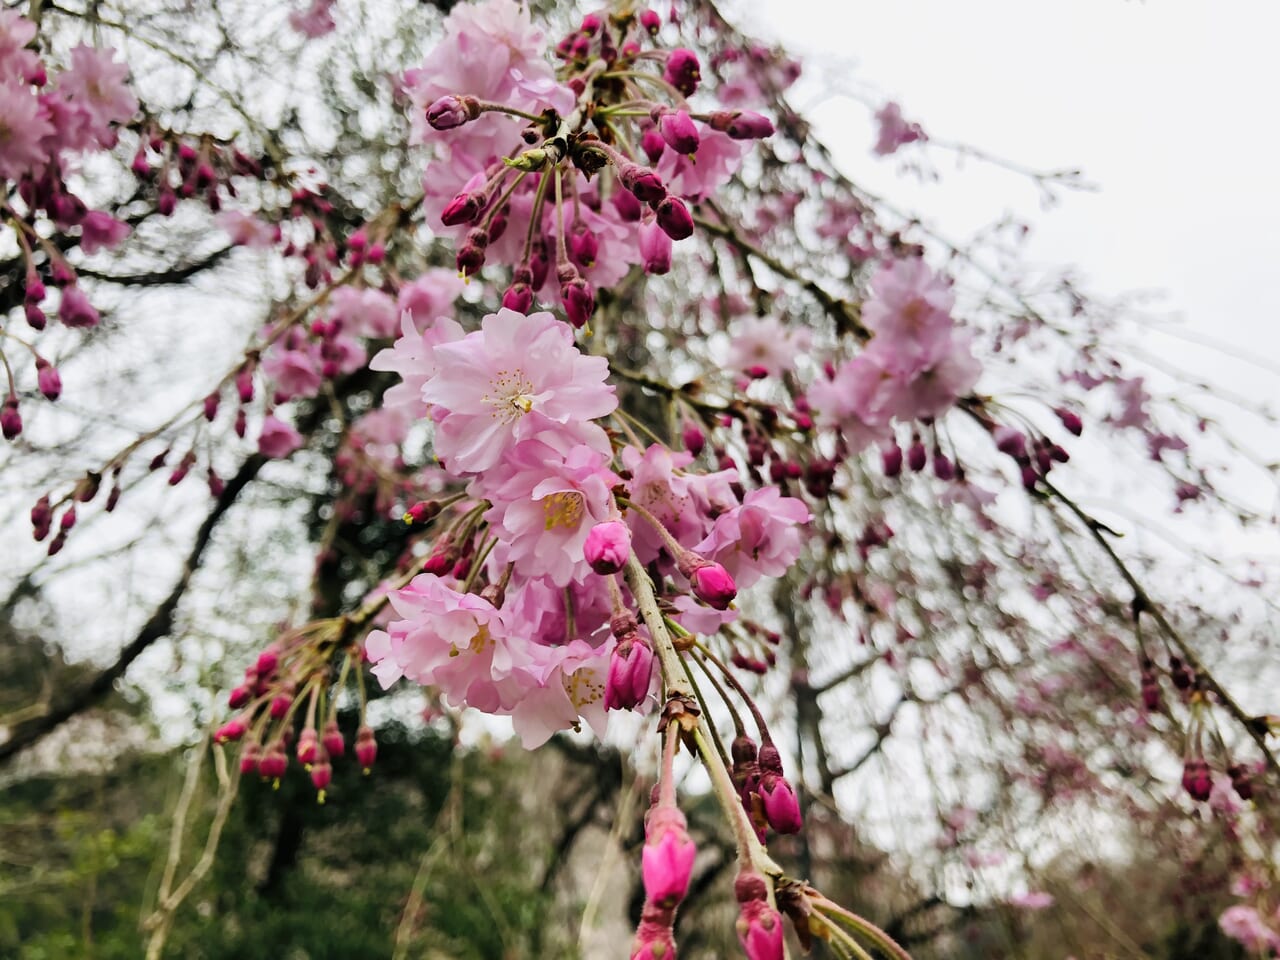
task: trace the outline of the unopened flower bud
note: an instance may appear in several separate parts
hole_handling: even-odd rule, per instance
[[[643,209],[636,195],[626,188],[621,190],[614,190],[610,199],[620,219],[625,222],[638,222],[643,214]]]
[[[661,28],[661,16],[654,10],[646,9],[640,13],[639,20],[641,26],[652,36],[656,36]]]
[[[17,397],[11,394],[0,408],[0,431],[7,440],[13,440],[22,433],[23,425]]]
[[[330,719],[326,724],[322,740],[326,753],[331,757],[339,757],[345,754],[345,742],[336,719]]]
[[[42,357],[36,359],[38,389],[45,398],[51,401],[57,400],[62,390],[62,384],[58,370]]]
[[[687,97],[693,95],[701,78],[699,61],[695,53],[687,48],[678,48],[671,51],[668,57],[664,72],[664,79]]]
[[[682,438],[685,449],[695,457],[699,456],[705,446],[705,436],[700,428],[692,423],[687,423],[683,429]]]
[[[421,501],[410,506],[403,516],[404,522],[409,525],[423,525],[427,523],[440,513],[440,504],[436,501]]]
[[[784,953],[784,929],[781,915],[763,898],[742,901],[736,929],[740,943],[748,960],[782,960]]]
[[[222,725],[216,732],[214,736],[215,742],[224,743],[235,740],[239,740],[247,730],[247,724],[241,717],[236,717]]]
[[[447,226],[452,226],[474,222],[479,217],[487,203],[488,198],[484,193],[476,192],[463,192],[454,197],[445,208],[441,215],[442,223]]]
[[[660,177],[652,170],[634,163],[628,162],[619,166],[618,173],[622,184],[642,202],[654,204],[659,203],[667,196],[667,190]]]
[[[700,140],[697,128],[687,111],[665,109],[654,118],[663,140],[678,153],[688,155],[696,153]]]
[[[704,602],[716,609],[725,610],[736,596],[737,588],[733,578],[721,564],[706,559],[689,551],[685,551],[677,561],[677,569],[689,580],[695,594]]]
[[[595,524],[589,532],[584,544],[584,557],[595,573],[606,575],[616,573],[623,568],[631,551],[631,534],[628,525],[620,520],[610,520]]]
[[[639,242],[644,271],[652,275],[664,275],[671,270],[673,246],[671,238],[659,224],[653,223],[641,226]]]
[[[480,116],[480,106],[478,100],[469,96],[450,96],[440,97],[426,108],[426,119],[430,126],[437,130],[447,130],[456,128]]]
[[[694,228],[693,218],[683,200],[677,197],[669,195],[656,206],[657,222],[672,240],[682,240],[692,236]]]
[[[793,788],[786,778],[775,773],[767,772],[761,778],[758,791],[769,826],[779,834],[797,834],[802,828],[802,817],[799,803]]]
[[[584,269],[588,269],[594,265],[598,254],[599,244],[597,235],[579,221],[575,226],[569,240],[568,246],[570,255],[576,264]]]
[[[1185,761],[1182,779],[1182,786],[1193,799],[1202,802],[1208,801],[1212,790],[1212,776],[1208,764],[1202,759],[1193,758]]]
[[[1079,415],[1068,409],[1063,407],[1059,407],[1054,411],[1065,428],[1071,433],[1076,436],[1081,436],[1083,429],[1083,424]]]
[[[765,116],[755,111],[714,111],[708,117],[708,126],[717,131],[727,133],[730,138],[736,140],[762,139],[771,136],[775,131],[773,123]]]
[[[253,691],[248,685],[242,684],[232,689],[229,696],[229,706],[234,709],[239,709],[245,706],[252,699]]]
[[[486,250],[490,239],[487,231],[480,226],[469,231],[463,243],[458,249],[456,256],[456,265],[460,274],[465,277],[472,276],[480,270],[486,260]]]
[[[666,150],[666,141],[656,126],[649,126],[643,132],[641,138],[641,148],[651,164],[657,165]]]
[[[355,747],[355,753],[358,763],[364,772],[368,772],[374,764],[377,754],[377,742],[373,731],[368,725],[363,725],[358,729]]]
[[[266,753],[260,760],[258,764],[258,772],[264,779],[279,780],[287,772],[288,760],[281,741],[278,740],[271,744]]]
[[[239,764],[242,775],[251,775],[257,771],[259,765],[260,751],[260,746],[256,741],[251,741],[243,747]]]
[[[923,443],[917,437],[912,443],[908,450],[907,459],[909,468],[914,472],[920,472],[926,466],[927,460],[927,452]]]
[[[314,764],[319,754],[319,747],[317,733],[314,727],[306,727],[299,737],[296,752],[297,759],[305,765]]]
[[[625,709],[632,710],[644,703],[647,698],[652,679],[654,659],[651,648],[638,634],[632,633],[622,638],[611,654],[604,697],[605,710]]]
[[[697,849],[687,831],[686,819],[679,809],[673,806],[657,806],[651,813],[646,831],[646,840],[642,855],[642,876],[647,898],[655,904],[667,908],[676,906],[686,894]]]
[[[576,276],[569,281],[561,284],[561,295],[568,318],[575,328],[582,328],[587,324],[594,310],[595,304],[594,293],[590,284],[580,276]]]

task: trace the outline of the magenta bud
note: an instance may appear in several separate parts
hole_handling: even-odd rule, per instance
[[[667,195],[667,190],[660,177],[652,170],[633,163],[626,163],[618,168],[619,177],[624,187],[631,191],[640,201],[647,203],[660,203]]]
[[[687,97],[693,95],[701,78],[699,61],[695,53],[687,48],[677,48],[669,54],[664,72],[664,79]]]
[[[661,26],[661,16],[655,11],[647,9],[642,11],[639,17],[640,25],[652,36],[656,36],[660,30]]]
[[[1212,791],[1212,778],[1209,766],[1203,759],[1190,759],[1185,762],[1182,780],[1182,786],[1193,799],[1202,802],[1208,801]]]
[[[1066,408],[1060,407],[1055,409],[1055,413],[1065,428],[1071,433],[1076,436],[1081,436],[1083,429],[1083,424],[1080,416]]]
[[[933,463],[933,468],[935,476],[939,479],[948,482],[954,479],[956,475],[956,470],[953,462],[944,454],[938,452],[934,454]]]
[[[657,126],[648,126],[641,135],[641,147],[650,163],[656,165],[660,160],[666,148],[666,141]]]
[[[660,225],[653,223],[644,225],[640,229],[639,245],[644,269],[650,275],[664,275],[669,272],[672,264],[672,239]]]
[[[254,397],[253,367],[247,364],[239,369],[234,377],[237,393],[241,403],[249,403]]]
[[[260,745],[256,742],[250,742],[245,744],[241,754],[239,764],[240,770],[243,775],[251,775],[258,770],[260,754]]]
[[[571,257],[576,264],[584,269],[588,269],[594,265],[598,255],[599,244],[597,236],[583,224],[579,222],[575,226],[569,240],[568,246]]]
[[[595,524],[589,532],[584,544],[584,555],[587,562],[596,574],[607,575],[619,572],[625,564],[631,552],[631,534],[627,524],[620,520],[610,520]]]
[[[76,328],[83,328],[96,326],[100,320],[99,313],[92,305],[82,290],[74,284],[63,287],[61,300],[58,313],[59,318],[66,326]]]
[[[691,155],[695,153],[700,143],[700,137],[696,126],[687,111],[666,109],[654,118],[663,140],[677,152],[684,155]]]
[[[220,393],[216,391],[204,398],[203,403],[203,413],[206,420],[212,422],[216,417],[220,403]]]
[[[526,315],[532,306],[534,297],[532,289],[527,282],[516,281],[505,291],[502,301],[503,307]]]
[[[252,698],[253,691],[248,685],[242,684],[232,689],[229,696],[229,704],[232,709],[239,709],[246,705]]]
[[[646,832],[646,839],[642,854],[642,876],[647,899],[653,903],[668,909],[678,904],[686,894],[697,849],[687,831],[686,819],[679,809],[673,806],[658,806],[652,810]]]
[[[792,787],[785,777],[772,773],[766,773],[761,780],[758,791],[769,826],[775,831],[782,834],[797,834],[802,828],[802,817],[798,800]]]
[[[46,297],[47,291],[44,284],[33,274],[28,277],[26,282],[24,294],[24,302],[28,304],[35,304],[40,302]]]
[[[225,743],[229,741],[238,740],[244,735],[247,730],[247,723],[241,718],[237,717],[222,725],[216,732],[214,738],[218,743]]]
[[[643,209],[637,197],[630,190],[625,189],[621,190],[614,190],[610,199],[619,218],[625,222],[637,222],[642,218]]]
[[[478,227],[469,231],[465,240],[456,253],[456,265],[459,273],[465,276],[471,276],[478,272],[485,262],[486,256],[486,251],[489,241],[489,235],[485,229]]]
[[[355,753],[359,766],[366,772],[373,766],[377,755],[377,744],[373,730],[368,725],[363,725],[358,729],[355,747]]]
[[[40,307],[33,303],[29,303],[24,306],[24,314],[27,322],[34,330],[43,330],[47,323],[46,315]]]
[[[310,777],[314,787],[319,793],[320,801],[323,802],[326,788],[330,785],[332,778],[332,768],[326,757],[321,756],[319,760],[311,766]]]
[[[37,358],[36,362],[38,389],[45,398],[51,401],[57,400],[61,393],[62,387],[60,376],[56,368],[43,358]]]
[[[421,501],[410,506],[403,516],[404,522],[409,525],[421,525],[427,523],[440,513],[440,505],[435,501]]]
[[[604,697],[605,710],[627,709],[632,710],[644,703],[648,696],[653,674],[654,657],[651,648],[638,634],[632,632],[621,639],[611,654]]]
[[[317,733],[314,727],[307,727],[300,734],[296,750],[297,759],[306,766],[315,762],[319,754]]]
[[[762,897],[741,902],[740,914],[736,924],[736,931],[741,945],[748,960],[781,960],[784,956],[784,929],[781,915]]]
[[[10,395],[5,401],[0,411],[0,431],[7,440],[13,440],[22,433],[23,424],[16,396]]]
[[[722,565],[699,556],[686,550],[677,561],[677,568],[691,583],[694,593],[704,602],[716,609],[725,610],[737,595],[736,585],[732,577]]]
[[[767,138],[775,132],[775,127],[771,120],[763,115],[752,111],[734,111],[723,131],[727,133],[732,140],[746,140]],[[722,129],[716,126],[713,118],[711,125],[714,129]]]
[[[691,422],[685,425],[682,435],[682,439],[686,450],[695,457],[699,456],[705,446],[705,436],[700,428]]]
[[[288,760],[280,741],[276,741],[269,748],[258,764],[258,772],[263,778],[277,780],[281,778],[287,771]]]
[[[686,205],[680,198],[669,195],[656,207],[657,222],[673,241],[683,240],[693,235],[694,225],[692,217]]]
[[[322,740],[325,750],[330,757],[338,757],[345,754],[345,741],[335,718],[326,723]]]
[[[582,328],[587,324],[594,310],[595,303],[593,290],[590,284],[575,272],[567,281],[562,278],[560,291],[568,319],[575,328]]]
[[[914,472],[918,472],[924,469],[927,462],[927,452],[923,443],[919,439],[915,439],[909,448],[907,456],[908,466]]]
[[[1026,438],[1022,433],[1014,428],[1006,426],[998,426],[992,433],[992,438],[1000,452],[1019,460],[1026,459]]]
[[[279,662],[279,658],[278,654],[275,650],[268,648],[258,655],[255,667],[258,676],[264,678],[268,678],[274,673],[278,666]]]
[[[427,107],[426,118],[430,126],[437,130],[447,130],[456,128],[480,116],[480,104],[474,97],[443,96]]]
[[[897,477],[901,472],[903,464],[903,452],[896,442],[881,449],[882,465],[886,477]]]
[[[487,196],[482,193],[475,193],[465,192],[459,194],[452,199],[441,214],[442,223],[447,226],[453,226],[473,222],[480,216],[487,202]]]

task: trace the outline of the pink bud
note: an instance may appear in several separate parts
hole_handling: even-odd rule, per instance
[[[1204,802],[1208,800],[1212,792],[1212,776],[1208,764],[1202,759],[1193,758],[1185,762],[1182,780],[1182,786],[1191,797],[1197,801]]]
[[[640,227],[640,251],[646,273],[653,275],[664,275],[669,272],[672,264],[672,239],[658,223],[651,223]]]
[[[694,225],[692,217],[685,203],[679,198],[668,195],[656,208],[657,222],[672,240],[683,240],[693,235]]]
[[[665,142],[680,154],[689,155],[696,153],[700,140],[697,128],[686,110],[667,110],[655,118],[659,132]]]
[[[660,177],[652,170],[634,163],[628,162],[619,166],[618,172],[621,183],[641,201],[647,203],[660,203],[667,195],[667,190]]]
[[[684,428],[682,435],[682,439],[686,450],[695,457],[699,456],[705,446],[705,437],[701,429],[693,423],[688,423]]]
[[[907,454],[908,466],[914,472],[918,472],[924,469],[927,462],[927,452],[925,446],[919,439],[915,439],[909,449]]]
[[[776,131],[771,120],[761,114],[750,111],[716,111],[709,115],[708,124],[714,130],[727,133],[732,140],[745,140],[765,138],[770,136]]]
[[[477,118],[480,114],[480,103],[473,97],[444,96],[438,99],[426,109],[426,119],[430,126],[437,130],[453,129]]]
[[[229,705],[234,709],[239,709],[246,705],[252,698],[252,691],[250,687],[243,684],[233,688],[229,696]]]
[[[338,757],[345,754],[345,742],[336,719],[331,719],[326,724],[322,740],[325,750],[330,757]]]
[[[59,318],[67,327],[83,328],[96,326],[100,320],[98,312],[89,301],[87,297],[77,285],[72,284],[63,288],[61,302],[59,308]]]
[[[656,36],[661,27],[661,16],[655,11],[647,9],[640,13],[639,20],[642,27],[652,36]]]
[[[781,915],[763,899],[752,899],[742,903],[736,929],[740,943],[748,960],[782,960],[784,953],[784,929]]]
[[[625,222],[638,222],[642,217],[643,209],[635,194],[624,188],[623,190],[614,190],[610,199],[620,219]]]
[[[11,394],[5,401],[0,411],[0,431],[6,440],[11,440],[20,435],[23,429],[23,425],[17,397]]]
[[[377,751],[377,745],[373,730],[365,724],[358,729],[355,747],[355,754],[359,765],[366,772],[372,767],[376,759]]]
[[[459,273],[465,276],[472,276],[480,270],[486,260],[486,252],[490,238],[488,232],[483,227],[477,227],[469,231],[463,243],[458,249],[455,260]]]
[[[584,554],[588,563],[595,572],[602,575],[609,575],[621,570],[631,552],[631,535],[627,524],[620,520],[611,520],[596,524],[589,532],[584,544]]]
[[[24,301],[29,304],[35,304],[41,302],[45,297],[47,292],[45,286],[34,273],[27,276],[25,287]]]
[[[648,900],[661,907],[669,908],[678,904],[684,897],[687,890],[697,849],[688,834],[686,819],[679,809],[673,806],[658,806],[652,810],[646,832],[646,840],[642,855],[642,877]]]
[[[311,782],[319,793],[319,800],[323,803],[326,789],[332,781],[332,768],[327,758],[322,755],[312,767],[310,771]]]
[[[948,482],[954,479],[956,475],[955,467],[952,461],[945,455],[936,451],[933,460],[933,468],[935,476],[939,479]]]
[[[260,749],[260,745],[256,742],[248,742],[243,748],[239,764],[242,775],[251,775],[257,771],[259,765]]]
[[[736,596],[737,590],[733,578],[721,564],[707,560],[687,550],[679,559],[677,565],[680,572],[689,579],[695,594],[704,602],[716,609],[725,610]]]
[[[220,393],[216,391],[204,398],[203,405],[203,412],[206,420],[211,422],[216,418],[220,402]]]
[[[574,228],[569,240],[569,252],[574,262],[584,269],[588,269],[594,265],[597,259],[599,243],[595,234],[580,221]]]
[[[223,743],[234,740],[238,740],[243,736],[247,729],[247,725],[243,719],[238,717],[229,721],[220,727],[215,734],[214,738],[216,742]]]
[[[562,282],[561,289],[561,295],[568,318],[575,328],[581,328],[587,324],[594,310],[595,303],[593,289],[587,281],[579,276],[575,277],[566,283]]]
[[[666,142],[661,133],[656,126],[649,126],[643,132],[641,138],[641,147],[651,164],[657,164],[666,150]]]
[[[473,222],[479,217],[487,203],[487,196],[482,193],[463,192],[453,198],[441,214],[442,223],[447,226],[452,226]]]
[[[258,772],[263,778],[277,780],[283,776],[287,770],[288,760],[281,741],[277,740],[269,748],[258,764]]]
[[[903,452],[896,442],[881,449],[883,471],[887,477],[896,477],[901,473],[903,462]]]
[[[299,737],[296,752],[297,759],[304,764],[311,764],[315,762],[319,753],[317,733],[314,727],[306,727]]]
[[[528,283],[517,280],[504,292],[502,303],[503,307],[524,314],[528,314],[533,302],[533,291]]]
[[[1022,433],[1014,428],[1001,425],[992,432],[992,438],[998,450],[1007,455],[1020,460],[1026,458],[1026,438]]]
[[[255,665],[255,669],[258,676],[265,679],[270,677],[275,671],[279,663],[279,656],[275,649],[270,648],[266,648],[258,657]]]
[[[1069,432],[1076,436],[1082,435],[1083,425],[1082,420],[1077,414],[1066,408],[1060,407],[1055,409],[1056,414],[1063,425]]]
[[[246,364],[239,369],[235,376],[235,384],[238,396],[242,403],[248,403],[253,399],[254,393],[253,368],[251,364]]]
[[[777,832],[783,834],[797,834],[802,828],[802,817],[797,797],[792,787],[785,777],[772,773],[766,773],[761,780],[758,792],[770,827]]]
[[[664,73],[664,79],[675,87],[686,97],[693,95],[701,78],[699,61],[695,53],[687,48],[677,48],[669,54]]]
[[[647,643],[633,632],[622,639],[611,654],[604,698],[605,710],[623,709],[632,710],[646,701],[652,680],[654,659],[652,651]]]

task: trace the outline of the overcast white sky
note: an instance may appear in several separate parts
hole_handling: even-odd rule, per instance
[[[767,0],[738,7],[749,29],[763,36],[781,36],[791,49],[808,55],[810,81],[799,99],[860,181],[885,195],[910,202],[957,236],[1012,210],[1037,224],[1029,252],[1046,263],[1076,264],[1102,293],[1161,289],[1169,309],[1183,315],[1190,329],[1280,363],[1280,188],[1276,184],[1280,118],[1273,99],[1280,88],[1280,60],[1273,49],[1280,32],[1280,3],[1264,0],[1218,3],[1207,0],[1073,0],[1066,4],[1019,0],[900,0],[835,4],[827,0]],[[894,98],[937,139],[959,140],[1034,168],[1080,167],[1101,192],[1072,194],[1048,213],[1040,211],[1036,192],[1012,177],[967,161],[962,172],[945,153],[936,155],[945,180],[938,186],[920,186],[894,174],[897,164],[870,156],[874,126],[864,106],[840,94],[840,87],[877,98]],[[1166,350],[1226,383],[1275,396],[1278,379],[1169,340]]]

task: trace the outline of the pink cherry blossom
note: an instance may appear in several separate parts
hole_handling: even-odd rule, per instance
[[[327,35],[337,27],[332,13],[336,0],[313,0],[308,7],[290,12],[288,19],[292,29],[312,39]]]
[[[588,574],[584,545],[594,525],[608,518],[613,508],[612,487],[619,479],[606,466],[610,453],[580,443],[563,452],[555,445],[535,438],[517,444],[497,467],[487,473],[474,491],[495,504],[485,515],[493,530],[509,549],[506,555],[518,574],[545,577],[560,588]]]
[[[113,147],[117,138],[112,125],[127,122],[138,111],[138,102],[127,86],[128,66],[114,61],[114,50],[80,45],[71,50],[69,68],[60,75],[57,82],[57,92],[78,110],[83,124],[82,134],[66,145],[71,149],[82,149],[91,145],[102,147]]]
[[[119,245],[129,234],[132,228],[127,224],[102,211],[92,210],[86,213],[80,224],[82,232],[80,247],[85,254],[91,254]]]
[[[410,312],[404,311],[401,316],[402,335],[392,346],[381,351],[371,359],[370,368],[376,371],[397,373],[401,381],[388,389],[384,396],[384,406],[400,410],[411,419],[422,419],[428,415],[429,406],[422,398],[422,388],[436,372],[435,349],[439,344],[461,340],[465,332],[455,319],[444,317],[427,322],[420,333]]]
[[[874,152],[880,156],[890,155],[906,144],[928,139],[919,124],[907,122],[903,117],[900,106],[895,102],[888,102],[874,115],[879,125]]]
[[[0,177],[13,180],[48,162],[49,152],[43,141],[55,130],[42,111],[40,103],[25,84],[9,81],[0,84]]]
[[[463,280],[457,276],[455,271],[443,268],[431,268],[400,288],[397,299],[397,304],[400,312],[408,311],[415,323],[420,327],[431,324],[439,317],[448,313],[454,301],[461,293],[465,287]]]
[[[304,444],[304,438],[293,426],[281,420],[272,414],[267,416],[264,420],[258,442],[258,450],[264,456],[274,459],[286,458]]]
[[[525,748],[532,749],[543,744],[557,731],[578,727],[579,719],[585,719],[597,736],[604,736],[607,723],[604,700],[609,660],[612,644],[597,647],[582,638],[561,646],[531,648],[533,662],[527,673],[538,677],[538,683],[523,690],[519,700],[510,712],[515,730]]]
[[[233,244],[254,249],[265,249],[271,247],[276,241],[278,233],[277,228],[250,214],[237,210],[224,210],[215,217],[216,225],[229,235]]]
[[[769,375],[777,377],[794,369],[797,356],[808,351],[813,339],[808,330],[791,324],[784,325],[776,316],[769,315],[764,317],[745,317],[735,323],[731,335],[728,366],[738,372],[759,367]]]
[[[331,318],[340,321],[345,329],[359,336],[382,338],[393,336],[397,328],[400,314],[395,301],[389,295],[378,289],[343,286],[335,290],[331,298]]]
[[[468,705],[490,712],[513,708],[525,690],[536,683],[531,676],[514,676],[532,662],[527,650],[508,631],[501,613],[488,601],[476,595],[461,593],[430,573],[417,576],[407,586],[390,594],[390,603],[401,619],[390,623],[386,631],[374,631],[367,637],[365,648],[375,674],[385,689],[402,676],[421,684],[437,686],[453,705]],[[500,691],[499,681],[515,680]]]
[[[475,473],[490,469],[519,442],[547,431],[582,438],[598,435],[599,427],[589,422],[612,412],[618,406],[613,387],[607,384],[608,360],[581,354],[574,345],[572,328],[549,313],[520,314],[505,308],[484,318],[481,330],[435,348],[436,373],[423,385],[421,398],[439,407],[435,442],[437,457],[456,473]]]
[[[764,577],[782,576],[799,555],[802,547],[802,526],[810,520],[810,512],[801,500],[782,496],[776,487],[769,486],[749,491],[741,505],[717,517],[709,534],[692,548],[697,552],[724,565],[740,587],[747,587]]]

